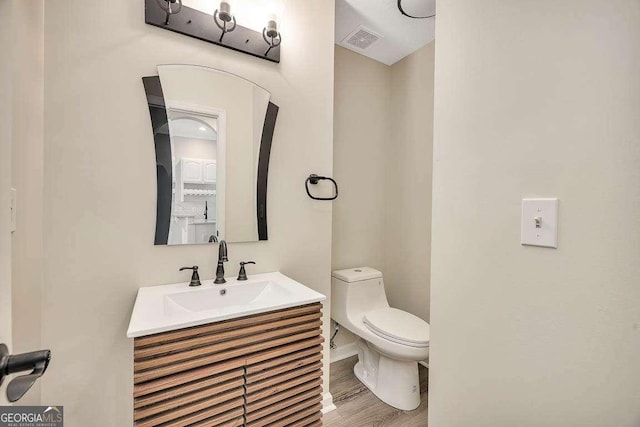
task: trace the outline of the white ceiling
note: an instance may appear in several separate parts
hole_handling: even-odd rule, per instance
[[[391,65],[417,50],[433,40],[435,36],[435,17],[424,19],[413,19],[402,14],[398,7],[398,0],[336,0],[336,16],[335,39],[336,44],[388,65]],[[405,13],[414,16],[429,16],[435,14],[435,6],[436,0],[400,0]],[[364,50],[342,42],[361,26],[378,36],[381,36],[379,40]]]

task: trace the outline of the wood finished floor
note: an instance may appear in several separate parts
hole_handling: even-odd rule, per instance
[[[323,419],[323,427],[363,427],[367,426],[384,427],[427,427],[427,388],[428,372],[426,368],[420,366],[421,405],[416,410],[408,412],[399,410],[387,405],[381,401],[362,384],[354,375],[353,368],[357,361],[357,356],[331,364],[330,377],[330,389],[337,409],[325,415]]]

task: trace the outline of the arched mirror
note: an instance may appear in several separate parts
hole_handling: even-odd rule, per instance
[[[205,67],[182,65],[158,66],[158,76],[143,78],[150,113],[156,151],[157,190],[156,245],[171,245],[212,243],[221,240],[236,242],[267,240],[266,194],[269,157],[278,107],[270,101],[269,92],[255,84],[238,76]]]

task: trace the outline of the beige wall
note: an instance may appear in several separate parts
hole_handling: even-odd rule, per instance
[[[385,181],[386,177],[390,119],[391,77],[390,67],[336,45],[335,52],[334,164],[334,176],[340,187],[340,197],[334,202],[333,221],[332,261],[333,270],[365,265],[382,270],[385,266],[385,212],[384,207],[386,195]]]
[[[334,270],[364,265],[381,270],[385,276],[385,285],[390,304],[429,320],[429,303],[431,196],[434,44],[433,42],[390,67],[336,45],[335,66],[334,156],[334,175],[340,186],[340,196],[334,204],[333,221],[332,264]],[[341,332],[336,341],[338,345],[348,344],[352,339],[350,334]]]
[[[392,306],[408,311],[428,321],[429,317],[429,285],[430,279],[432,156],[433,128],[433,99],[435,42],[431,42],[421,49],[393,65],[391,69],[391,110],[390,134],[387,143],[386,197],[384,207],[386,211],[385,221],[386,243],[385,284],[389,301]]]
[[[53,351],[54,359],[42,389],[42,402],[64,404],[68,426],[124,426],[132,424],[132,341],[124,337],[138,287],[187,280],[188,276],[176,271],[183,265],[200,264],[202,277],[213,277],[217,250],[213,246],[153,247],[155,196],[154,148],[141,76],[156,75],[156,64],[187,63],[219,68],[247,78],[272,91],[272,101],[280,106],[270,164],[268,209],[270,241],[229,245],[228,275],[236,274],[239,261],[251,259],[258,263],[249,273],[278,270],[327,295],[330,290],[331,250],[331,204],[311,201],[301,187],[308,173],[332,174],[334,1],[287,0],[283,26],[282,63],[277,65],[144,24],[143,2],[122,0],[108,3],[67,0],[63,7],[47,7],[45,17],[45,247],[42,340]],[[329,328],[327,303],[325,307],[325,328]]]
[[[13,326],[14,352],[19,353],[41,349],[41,306],[43,262],[43,165],[44,135],[43,118],[44,96],[43,78],[44,66],[43,40],[44,0],[22,0],[13,2],[13,119],[12,186],[18,190],[17,227],[12,239],[13,313],[14,319]],[[20,401],[21,405],[40,404],[40,381]]]
[[[640,234],[640,25],[640,3],[636,0],[569,0],[565,1],[453,0],[438,3],[435,108],[430,391],[429,396],[429,425],[433,427],[499,426],[638,426],[640,422]],[[521,198],[538,196],[560,197],[559,244],[558,250],[519,246]]]
[[[366,265],[384,271],[385,263],[385,184],[387,165],[387,145],[389,137],[391,82],[391,67],[335,45],[334,120],[334,178],[339,183],[340,194],[333,207],[332,270]],[[336,337],[336,344],[341,347],[354,342],[354,336],[343,328]]]
[[[0,61],[0,343],[4,343],[11,348],[12,320],[11,258],[10,217],[9,213],[11,177],[11,159],[12,95],[12,68],[11,49],[7,51],[8,58]],[[0,0],[0,42],[2,46],[11,46],[11,33],[13,0]],[[0,404],[7,404],[5,392],[6,385],[0,388]]]

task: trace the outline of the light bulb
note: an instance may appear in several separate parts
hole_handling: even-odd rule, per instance
[[[220,19],[225,22],[229,22],[232,20],[231,7],[230,3],[227,1],[221,1],[218,10]]]
[[[278,34],[278,32],[277,17],[273,14],[268,17],[268,19],[266,27],[266,35],[269,37],[276,37]]]

